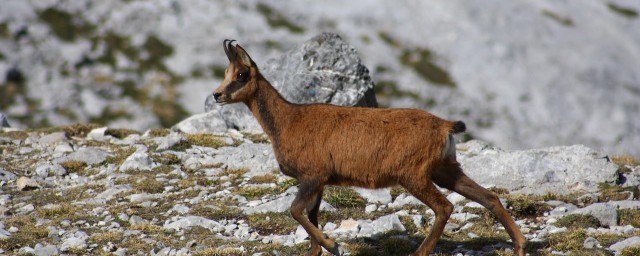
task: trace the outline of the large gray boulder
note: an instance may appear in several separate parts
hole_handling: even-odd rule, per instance
[[[517,151],[507,151],[491,146],[484,142],[474,140],[466,143],[458,144],[458,159],[467,175],[483,186],[493,186],[507,189],[513,192],[520,193],[543,194],[549,193],[562,194],[581,191],[586,192],[596,192],[600,183],[616,184],[618,177],[618,166],[612,163],[608,159],[589,148],[579,145]]]
[[[369,71],[362,63],[354,47],[344,42],[336,33],[323,33],[309,40],[278,58],[268,60],[265,65],[261,68],[261,72],[282,95],[286,99],[291,102],[304,104],[313,103],[327,103],[336,105],[351,106],[378,107],[374,92],[374,84],[369,75]],[[219,111],[229,127],[243,130],[262,131],[260,126],[246,106],[239,104],[226,105],[218,108],[210,94],[205,102],[205,111]]]

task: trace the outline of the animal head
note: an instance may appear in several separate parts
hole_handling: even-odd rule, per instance
[[[225,76],[223,81],[213,93],[216,102],[223,104],[241,102],[245,102],[252,97],[257,88],[257,83],[260,75],[257,67],[255,63],[241,46],[231,44],[236,40],[227,40],[229,39],[223,41],[223,48],[230,62],[228,67],[225,71]]]

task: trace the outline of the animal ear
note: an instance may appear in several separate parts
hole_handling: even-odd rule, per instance
[[[248,54],[240,45],[236,45],[235,47],[237,55],[237,60],[242,64],[250,67],[255,65],[251,58]]]

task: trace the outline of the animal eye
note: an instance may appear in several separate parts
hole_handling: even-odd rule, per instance
[[[244,82],[247,81],[248,77],[248,72],[242,72],[237,74],[236,80],[240,82]]]

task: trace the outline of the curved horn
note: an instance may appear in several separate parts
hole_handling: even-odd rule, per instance
[[[236,54],[233,48],[232,43],[236,40],[232,40],[226,39],[223,42],[223,47],[226,54],[230,62],[232,62],[235,60],[236,56]]]

